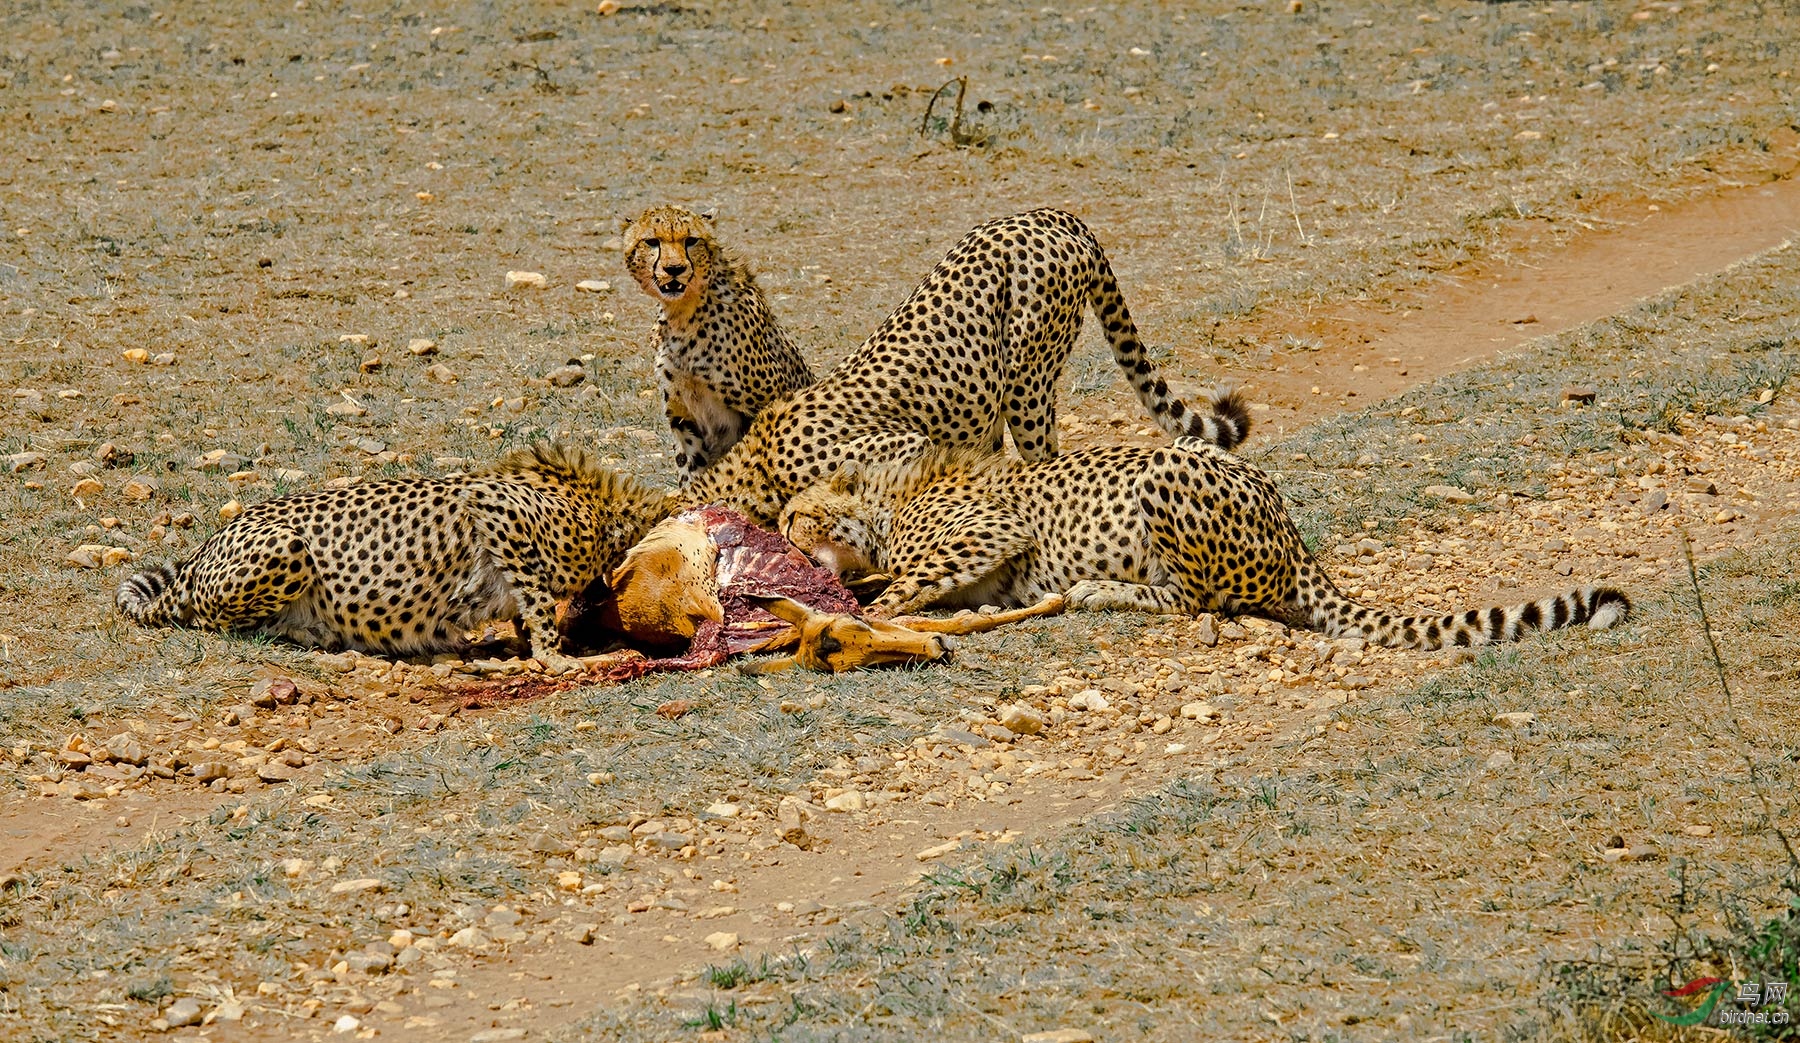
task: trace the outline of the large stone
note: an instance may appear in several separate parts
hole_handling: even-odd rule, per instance
[[[182,997],[177,999],[163,1013],[163,1017],[172,1028],[183,1027],[198,1023],[202,1016],[201,1006],[198,1000],[192,997]]]
[[[1018,735],[1034,735],[1040,733],[1047,723],[1046,716],[1027,704],[1015,702],[1002,708],[999,714],[999,722],[1004,728]]]

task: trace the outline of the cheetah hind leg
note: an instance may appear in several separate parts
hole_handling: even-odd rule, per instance
[[[1193,614],[1187,595],[1175,584],[1161,586],[1108,580],[1082,580],[1073,585],[1064,596],[1068,609],[1078,611],[1135,611],[1160,614]]]
[[[256,562],[253,568],[210,567],[206,556],[188,563],[190,619],[193,625],[233,632],[260,630],[312,647],[335,647],[343,639],[323,621],[293,611],[317,580],[316,568],[308,544],[300,532],[283,526],[263,532],[254,545],[238,552]]]

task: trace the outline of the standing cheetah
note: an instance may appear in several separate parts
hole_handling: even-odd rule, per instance
[[[259,631],[311,646],[407,656],[457,649],[463,631],[493,620],[518,618],[535,657],[559,673],[577,664],[559,652],[554,603],[610,575],[628,549],[668,512],[665,494],[599,468],[580,450],[540,446],[514,452],[485,473],[440,479],[403,478],[295,495],[250,506],[180,563],[159,565],[130,577],[117,590],[116,602],[123,615],[145,626],[181,625],[228,631]]]
[[[698,214],[678,206],[661,206],[648,209],[624,228],[625,264],[633,279],[660,305],[655,362],[669,424],[677,446],[676,464],[683,485],[735,444],[752,418],[772,400],[813,382],[813,373],[774,316],[752,273],[719,245],[713,234],[712,213]]]
[[[1520,639],[1528,631],[1580,624],[1603,630],[1625,619],[1631,606],[1624,593],[1592,585],[1534,602],[1435,616],[1401,616],[1357,604],[1342,594],[1308,554],[1277,490],[1263,471],[1212,444],[1184,437],[1173,448],[1111,447],[1084,450],[1032,465],[965,449],[935,449],[920,458],[862,469],[852,463],[792,499],[779,528],[796,545],[838,573],[888,572],[893,580],[874,605],[876,614],[909,613],[927,607],[1016,606],[1063,594],[1070,608],[1171,613],[1249,612],[1339,637],[1360,636],[1378,645],[1427,649]]]
[[[767,406],[733,449],[688,485],[683,495],[690,504],[723,503],[761,524],[773,523],[786,499],[835,470],[846,458],[867,462],[904,458],[933,443],[1001,449],[1008,431],[1022,458],[1035,462],[1057,454],[1055,393],[1088,307],[1097,313],[1118,364],[1127,373],[1140,400],[1168,433],[1212,438],[1213,417],[1191,411],[1170,392],[1139,338],[1104,251],[1085,224],[1056,209],[1038,209],[989,222],[969,232],[858,350],[821,380]]]

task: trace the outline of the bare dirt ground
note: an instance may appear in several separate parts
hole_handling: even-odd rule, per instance
[[[1531,1001],[1543,963],[1647,938],[1675,857],[1707,869],[1760,909],[1778,858],[1713,730],[1685,740],[1680,780],[1660,758],[1597,755],[1608,728],[1655,746],[1676,712],[1705,717],[1709,689],[1673,585],[1682,528],[1731,590],[1758,740],[1778,767],[1794,733],[1786,684],[1798,419],[1785,395],[1799,282],[1789,250],[1643,307],[1634,302],[1769,250],[1800,227],[1790,10],[1709,5],[1448,4],[1400,14],[1375,4],[1183,11],[839,5],[826,20],[807,10],[376,8],[70,11],[43,3],[0,14],[0,379],[5,530],[0,567],[0,1008],[23,1038],[527,1038],[606,1009],[567,1035],[747,1038],[777,1030],[863,1038],[966,1038],[1065,1024],[1141,1037],[1496,1035]],[[1642,624],[1599,639],[1575,634],[1482,660],[1334,648],[1268,627],[1140,619],[1058,620],[971,642],[956,667],[862,679],[668,678],[488,707],[473,677],[209,635],[134,631],[110,614],[109,591],[137,562],[182,553],[218,524],[221,505],[374,474],[452,470],[551,432],[600,442],[622,469],[669,478],[643,341],[653,312],[617,269],[616,218],[659,200],[720,204],[723,225],[816,361],[847,352],[967,226],[1026,205],[1069,206],[1107,243],[1137,319],[1179,388],[1235,381],[1261,405],[1255,454],[1279,476],[1328,566],[1374,601],[1442,605],[1516,599],[1601,576],[1641,591]],[[1197,779],[1232,829],[1132,847],[1183,885],[1071,928],[1042,907],[989,909],[966,874],[984,859],[1117,855],[1086,823],[1147,794],[1172,809]],[[1271,972],[1261,986],[1208,962],[1198,992],[1147,990],[1113,944],[1154,952],[1169,896],[1194,888],[1218,959]],[[976,973],[894,911],[957,919],[942,895],[973,895],[967,917],[1047,941],[1008,983]],[[1093,335],[1074,362],[1065,425],[1072,445],[1149,436]],[[819,980],[773,992],[751,972],[692,977],[695,967],[813,952]],[[922,119],[932,90],[967,74],[965,131]],[[1011,736],[993,713],[1022,700],[1051,720],[1042,736]],[[893,963],[857,963],[859,941],[903,922]],[[255,701],[268,677],[296,679],[297,699]],[[1503,879],[1526,914],[1468,888]],[[572,389],[542,379],[572,358],[587,372]],[[544,272],[544,290],[508,291],[511,269]],[[1122,979],[1070,973],[1107,951]],[[1593,385],[1593,406],[1561,404],[1564,383]],[[1296,863],[1265,844],[1322,838]],[[1105,864],[1055,882],[1077,897]],[[653,711],[678,696],[697,708],[676,722]],[[1567,656],[1597,679],[1555,683]],[[1068,708],[1090,686],[1112,712]],[[1518,348],[1518,359],[1432,382]],[[948,997],[910,1012],[895,994]]]

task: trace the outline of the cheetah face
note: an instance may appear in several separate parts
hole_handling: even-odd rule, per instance
[[[875,572],[874,540],[868,524],[858,515],[862,505],[859,498],[843,489],[841,483],[821,482],[804,490],[788,503],[781,515],[779,531],[788,541],[841,578],[853,578]]]
[[[675,206],[663,206],[650,209],[628,225],[625,232],[627,270],[647,294],[666,304],[677,303],[695,294],[706,283],[716,249],[710,217]]]

